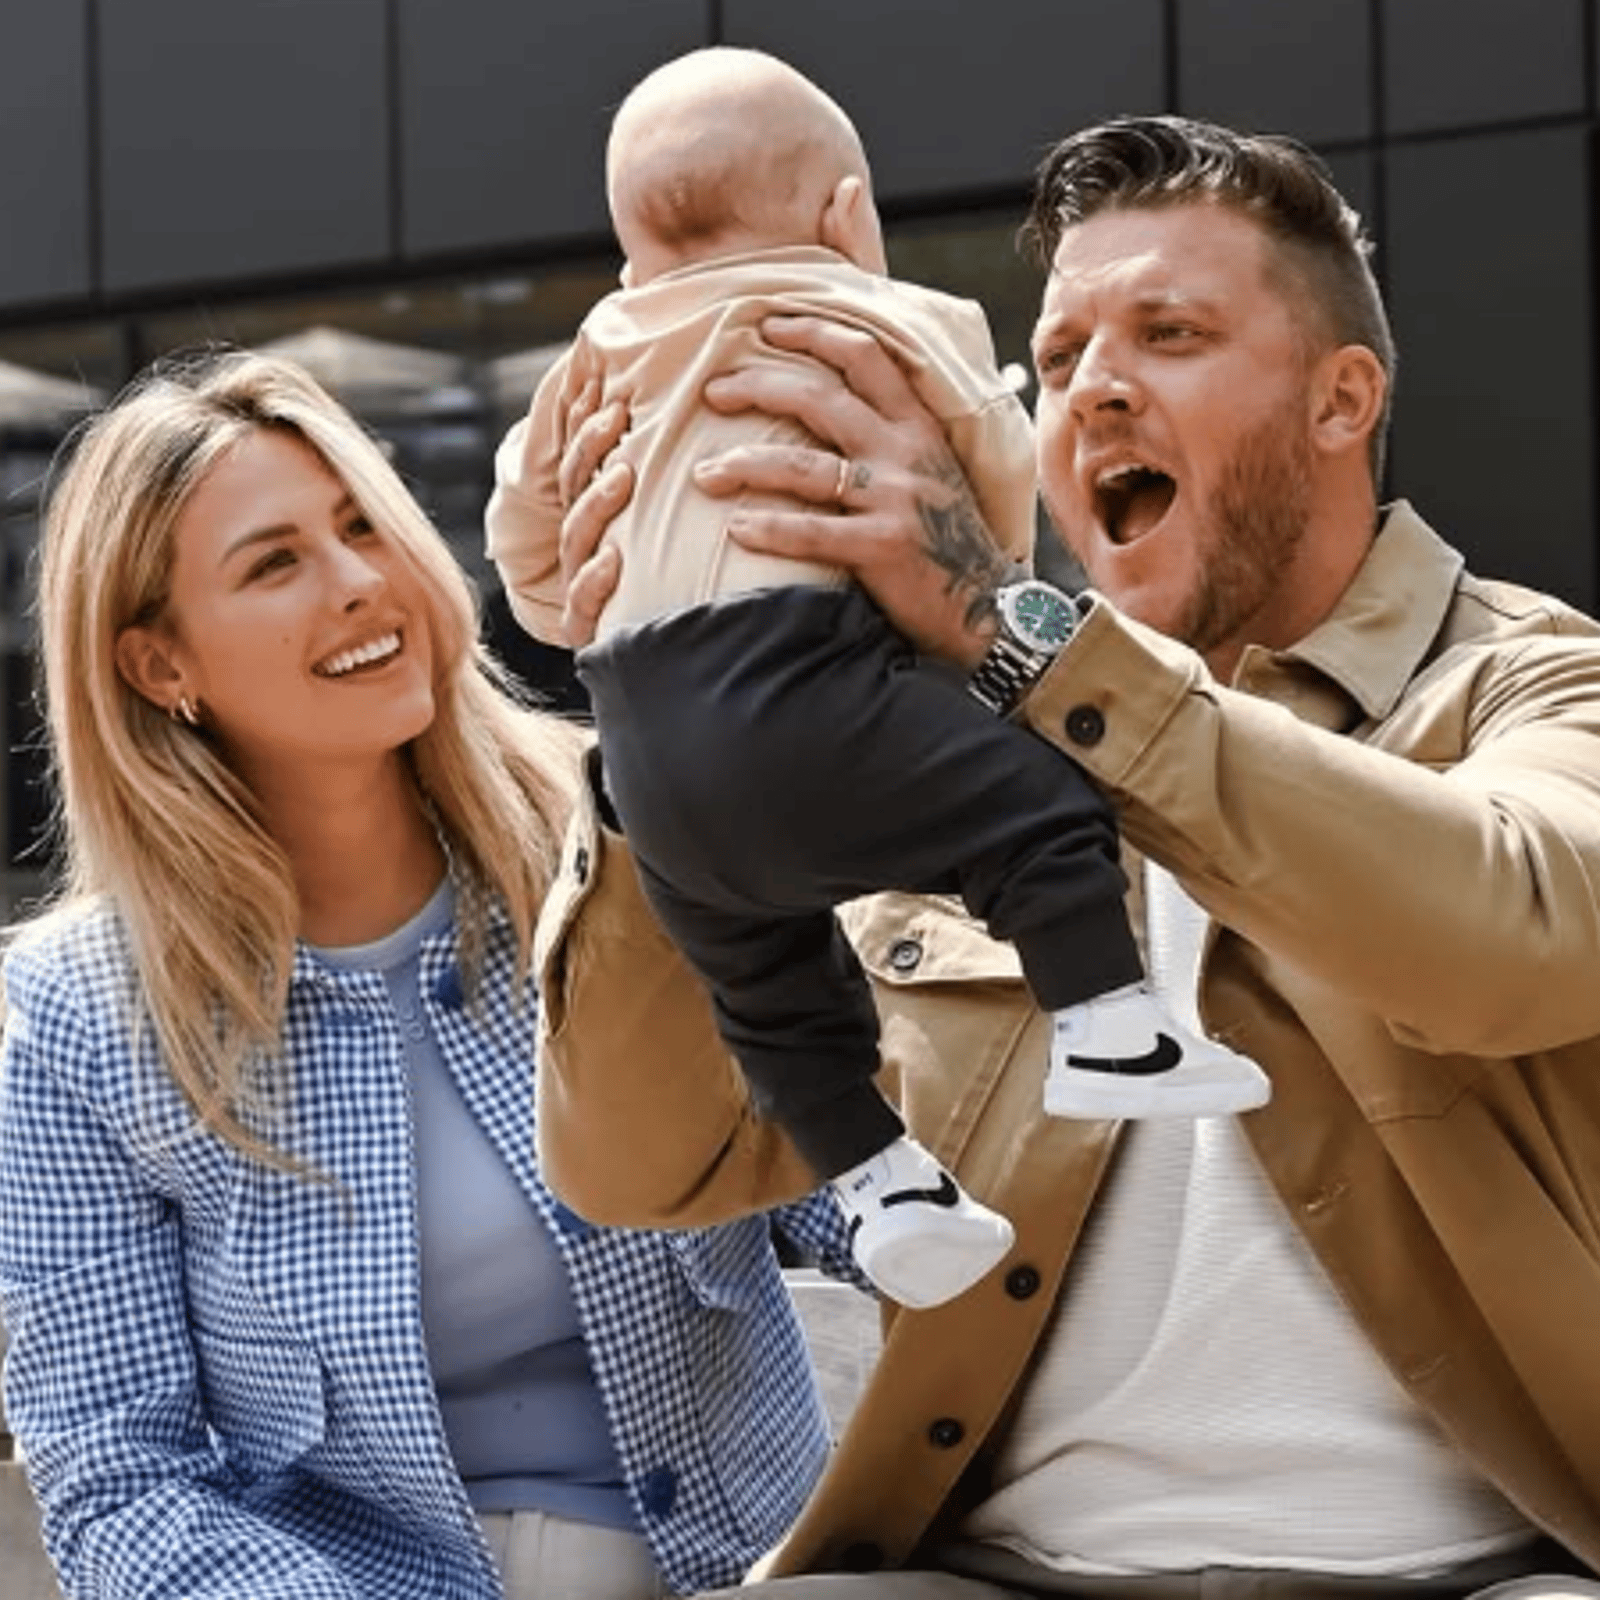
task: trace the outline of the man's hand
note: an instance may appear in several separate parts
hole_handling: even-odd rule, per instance
[[[762,335],[772,346],[813,356],[813,364],[743,370],[712,379],[705,390],[708,403],[727,414],[751,409],[792,418],[837,451],[793,445],[753,445],[732,450],[697,465],[695,482],[708,494],[731,497],[747,489],[787,495],[819,508],[806,511],[735,509],[727,521],[730,535],[749,548],[844,568],[870,593],[899,631],[921,650],[970,668],[981,659],[994,632],[994,591],[1015,573],[988,533],[968,484],[937,419],[923,406],[902,369],[871,335],[814,317],[773,315],[762,322]]]
[[[559,466],[559,489],[566,511],[561,530],[561,564],[565,588],[564,627],[568,646],[577,650],[592,641],[601,609],[614,591],[620,576],[620,556],[613,545],[601,543],[608,526],[633,496],[632,467],[620,460],[606,464],[606,459],[626,430],[629,419],[627,404],[615,400],[601,407],[599,385],[595,382],[585,386],[568,413],[567,436],[570,441]]]

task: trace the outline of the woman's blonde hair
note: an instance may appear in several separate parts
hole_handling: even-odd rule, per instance
[[[252,429],[282,429],[308,442],[421,576],[427,596],[436,672],[434,721],[407,748],[412,773],[467,893],[457,895],[467,993],[472,994],[490,895],[500,898],[516,935],[519,985],[528,977],[537,912],[551,879],[575,783],[582,737],[576,728],[518,704],[480,641],[476,598],[455,557],[364,428],[296,364],[239,350],[213,350],[159,361],[77,434],[48,502],[38,601],[63,874],[57,910],[110,899],[127,931],[142,998],[170,1073],[204,1123],[232,1144],[274,1165],[288,1165],[265,1132],[292,1087],[281,1081],[281,1036],[299,917],[287,856],[266,830],[253,796],[204,734],[173,720],[131,688],[117,668],[117,638],[128,626],[157,624],[168,601],[175,526],[190,496],[221,456]]]

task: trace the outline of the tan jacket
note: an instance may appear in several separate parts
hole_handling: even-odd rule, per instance
[[[1600,626],[1548,598],[1464,574],[1460,560],[1404,505],[1395,509],[1337,612],[1292,652],[1248,652],[1232,689],[1215,684],[1192,653],[1098,605],[1026,707],[1033,726],[1089,767],[1116,797],[1129,841],[1173,870],[1217,920],[1200,986],[1206,1022],[1268,1068],[1275,1097],[1243,1124],[1286,1209],[1396,1377],[1450,1439],[1532,1521],[1600,1568]],[[884,895],[847,907],[847,924],[877,984],[888,1064],[913,1128],[1018,1229],[1006,1266],[956,1302],[927,1312],[888,1312],[885,1351],[827,1476],[772,1564],[778,1572],[900,1562],[961,1503],[950,1497],[1023,1375],[1117,1137],[1114,1125],[1050,1120],[1039,1113],[1046,1036],[1013,957],[946,902]],[[736,1071],[712,1035],[706,1002],[642,907],[623,846],[588,817],[579,821],[541,934],[549,1029],[539,1078],[541,1158],[549,1180],[579,1212],[609,1222],[691,1224],[769,1203],[805,1188],[805,1170],[775,1130],[754,1117]]]
[[[1015,561],[1031,561],[1035,527],[1035,454],[1027,411],[999,374],[984,313],[976,303],[862,271],[830,249],[810,247],[763,251],[683,268],[605,298],[590,311],[572,347],[542,379],[527,416],[514,425],[496,453],[496,484],[486,515],[488,553],[500,571],[513,612],[530,634],[560,643],[564,586],[559,566],[560,499],[556,473],[567,442],[566,417],[584,385],[598,377],[604,398],[627,397],[631,425],[618,453],[636,468],[634,497],[605,535],[624,551],[620,582],[600,617],[599,636],[717,596],[796,583],[839,584],[838,570],[746,550],[723,531],[732,502],[701,493],[689,476],[694,463],[735,446],[761,442],[812,442],[797,423],[753,413],[722,417],[702,402],[708,379],[743,366],[809,364],[760,340],[760,321],[771,313],[812,314],[868,331],[903,362],[925,404],[939,417],[996,540]]]

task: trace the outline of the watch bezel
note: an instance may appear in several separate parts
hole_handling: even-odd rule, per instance
[[[1007,585],[995,592],[997,630],[986,655],[967,680],[968,692],[996,716],[1009,717],[1076,632],[1080,614],[1075,598],[1044,580],[1031,578]],[[1032,625],[1018,607],[1033,592],[1048,596],[1054,608],[1058,608],[1065,631],[1059,639],[1027,631]]]
[[[1078,608],[1070,595],[1044,580],[1029,579],[1002,588],[995,594],[1000,617],[1016,641],[1027,649],[1053,657],[1069,642],[1076,630],[1079,618]],[[1033,594],[1045,597],[1060,619],[1062,630],[1058,638],[1053,631],[1049,636],[1042,635],[1025,609],[1025,603]]]

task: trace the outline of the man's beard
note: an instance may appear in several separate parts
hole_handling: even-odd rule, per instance
[[[1171,632],[1203,656],[1246,636],[1250,621],[1272,603],[1306,536],[1310,496],[1310,448],[1304,432],[1303,407],[1297,404],[1275,412],[1239,440],[1206,504],[1200,510],[1195,545],[1197,582]]]
[[[1304,428],[1304,396],[1279,406],[1236,441],[1212,491],[1192,512],[1194,534],[1190,556],[1194,570],[1194,589],[1181,598],[1179,614],[1168,621],[1145,615],[1135,602],[1128,612],[1205,656],[1244,637],[1247,625],[1273,601],[1307,534],[1310,503],[1311,450]],[[1097,585],[1093,538],[1074,538],[1072,522],[1044,491],[1045,507],[1063,551],[1075,567],[1074,580]],[[1113,586],[1104,590],[1113,603],[1128,604]]]

